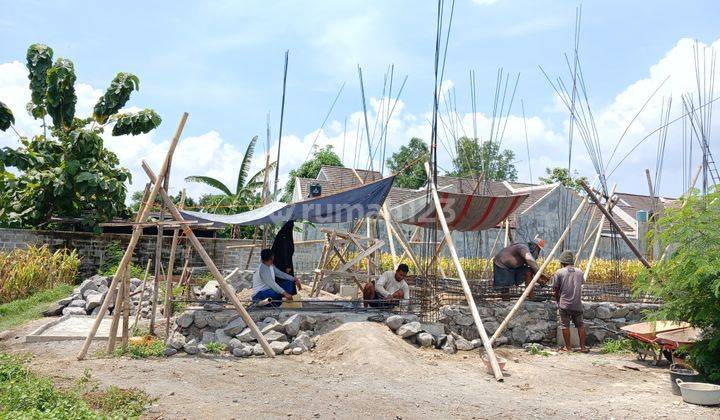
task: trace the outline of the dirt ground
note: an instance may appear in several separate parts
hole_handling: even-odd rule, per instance
[[[636,360],[633,354],[602,355],[595,352],[584,354],[531,355],[520,349],[499,349],[508,360],[506,380],[499,383],[486,373],[478,352],[461,352],[451,356],[437,350],[418,349],[398,338],[382,325],[368,322],[347,323],[320,337],[314,351],[298,356],[241,359],[230,356],[175,356],[167,359],[141,360],[93,357],[84,361],[75,360],[81,341],[24,344],[24,335],[48,320],[38,320],[0,336],[0,346],[11,352],[33,352],[32,369],[61,383],[80,377],[85,369],[92,368],[92,376],[104,386],[139,387],[158,399],[146,414],[146,418],[246,418],[250,417],[349,418],[486,418],[500,416],[512,418],[542,417],[647,418],[720,418],[720,409],[685,404],[680,397],[671,395],[667,368],[657,368]]]

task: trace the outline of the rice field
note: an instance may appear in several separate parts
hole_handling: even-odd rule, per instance
[[[624,260],[618,261],[603,259],[594,259],[588,279],[588,284],[611,284],[630,288],[637,276],[644,268],[641,262],[634,260]],[[492,261],[484,258],[461,258],[461,263],[467,278],[472,279],[488,278],[492,276]],[[446,276],[456,278],[458,275],[452,259],[447,257],[443,257],[438,260],[438,265],[444,272]],[[381,269],[386,270],[392,269],[392,258],[390,254],[382,254],[381,259]],[[560,267],[559,261],[554,258],[549,264],[545,271],[548,276],[552,276]],[[407,260],[402,261],[409,265],[412,273],[416,271],[411,261]],[[587,261],[581,261],[578,265],[583,271],[586,267]],[[616,268],[619,264],[619,271],[616,276]],[[538,265],[542,265],[542,260],[538,260]]]

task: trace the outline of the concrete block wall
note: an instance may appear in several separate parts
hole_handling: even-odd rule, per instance
[[[86,277],[94,274],[105,258],[106,249],[111,242],[118,241],[123,249],[128,245],[131,234],[97,234],[82,232],[44,231],[17,229],[0,229],[0,249],[7,251],[18,248],[26,248],[30,245],[47,245],[51,250],[66,249],[76,250],[81,258],[80,275]],[[245,239],[241,240],[217,238],[198,238],[219,269],[245,268],[250,248],[226,248],[234,245],[249,244],[253,241]],[[156,236],[142,236],[133,255],[133,262],[143,268],[149,258],[154,258]],[[295,262],[298,271],[308,271],[314,269],[317,263],[314,250],[302,247],[297,248]],[[163,238],[163,260],[166,264],[169,256],[173,232],[167,231]],[[182,270],[181,260],[185,246],[190,246],[189,242],[180,240],[176,256],[176,275]],[[192,250],[189,267],[206,267],[198,254]],[[259,248],[255,248],[249,266],[252,270],[259,262]]]

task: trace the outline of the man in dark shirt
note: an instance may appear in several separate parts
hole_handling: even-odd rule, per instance
[[[525,243],[516,243],[502,249],[493,259],[493,287],[501,290],[507,293],[510,286],[518,286],[524,283],[527,286],[539,269],[535,261],[544,245],[544,241],[536,237],[531,242]]]
[[[582,288],[584,281],[584,273],[574,266],[574,256],[572,252],[564,250],[559,259],[562,268],[556,271],[554,276],[553,289],[554,295],[558,305],[562,327],[562,332],[565,345],[564,350],[571,351],[570,323],[571,319],[577,329],[579,338],[581,352],[588,352],[586,345],[586,334],[583,321]]]

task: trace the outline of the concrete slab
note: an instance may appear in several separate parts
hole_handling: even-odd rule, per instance
[[[52,320],[25,337],[25,342],[44,342],[70,340],[82,340],[86,338],[91,329],[95,319],[95,316],[66,315],[60,318]],[[106,317],[102,319],[94,340],[107,340],[109,337],[109,333],[111,322],[111,317]],[[121,338],[121,329],[118,329],[118,338]]]

